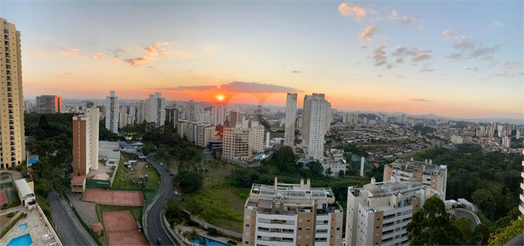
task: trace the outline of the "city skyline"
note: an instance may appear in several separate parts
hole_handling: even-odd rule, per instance
[[[2,2],[3,17],[15,24],[21,32],[25,100],[41,94],[56,94],[66,98],[104,98],[109,90],[116,90],[121,98],[144,98],[158,90],[168,100],[214,101],[217,95],[224,95],[228,101],[238,103],[260,103],[285,105],[287,91],[301,94],[324,93],[335,109],[431,114],[462,118],[524,118],[522,54],[522,2],[409,2],[304,2],[213,2],[209,3],[167,2],[136,2],[132,4],[121,2],[52,2],[30,3]],[[299,95],[298,106],[303,103]]]

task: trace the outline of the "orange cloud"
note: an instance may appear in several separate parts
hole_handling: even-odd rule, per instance
[[[32,53],[32,54],[37,55],[43,55],[43,52],[39,50],[34,50]]]
[[[368,12],[371,13],[375,13],[375,11],[369,8],[360,7],[355,3],[343,3],[339,5],[338,9],[341,14],[347,16],[354,16],[354,20],[360,22],[366,16]]]
[[[107,56],[101,53],[96,54],[98,55],[93,56],[94,59],[100,60],[104,60],[108,57]]]
[[[124,58],[124,62],[131,64],[133,66],[138,66],[142,64],[150,61],[155,60],[155,57],[160,56],[168,56],[172,54],[184,58],[189,57],[191,56],[182,51],[172,51],[165,48],[165,46],[169,45],[169,43],[167,42],[160,42],[155,44],[148,47],[145,47],[144,50],[147,54],[143,56],[135,58],[125,59]]]
[[[375,31],[376,31],[376,27],[377,26],[373,25],[366,28],[363,33],[362,33],[357,37],[361,40],[364,40],[371,41]]]
[[[61,52],[60,51],[60,55],[65,56],[73,56],[77,54],[77,50],[72,48],[65,48],[65,50]]]

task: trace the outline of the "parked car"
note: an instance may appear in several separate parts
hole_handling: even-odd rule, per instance
[[[168,173],[172,176],[175,174],[172,172]]]
[[[175,196],[179,196],[179,194],[175,189],[174,194]]]
[[[161,238],[157,238],[157,243],[155,244],[160,245],[164,245],[164,244]]]

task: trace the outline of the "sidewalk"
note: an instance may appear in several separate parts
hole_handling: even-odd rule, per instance
[[[60,197],[59,199],[63,206],[65,211],[68,213],[74,224],[79,233],[81,234],[85,241],[86,241],[91,245],[97,245],[97,244],[91,236],[82,225],[74,212],[69,204],[64,198]]]
[[[6,214],[12,212],[18,211],[24,208],[22,205],[18,205],[20,206],[9,208],[10,209],[0,210],[0,214]]]

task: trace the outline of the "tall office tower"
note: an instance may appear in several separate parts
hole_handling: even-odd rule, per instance
[[[524,180],[522,180],[522,184],[520,184],[520,188],[521,190],[519,196],[520,200],[520,204],[519,208],[520,212],[524,215]],[[520,176],[524,178],[524,161],[522,161],[522,172],[520,172]],[[522,154],[524,155],[524,150],[522,150]]]
[[[236,110],[233,111],[232,109],[229,114],[229,126],[233,128],[241,127],[242,125],[243,114]]]
[[[342,245],[343,207],[336,201],[331,187],[319,187],[311,188],[309,179],[305,184],[303,179],[297,184],[291,184],[279,183],[276,177],[273,185],[253,184],[250,195],[245,202],[242,245],[246,246],[267,245],[291,246],[300,245],[322,246],[333,245]]]
[[[161,97],[161,93],[159,92],[155,92],[155,94],[150,94],[148,99],[146,99],[145,120],[150,123],[156,123],[157,126],[161,126],[164,125],[166,116],[165,105],[165,98]]]
[[[8,23],[6,19],[0,18],[3,28],[3,35],[0,35],[0,49],[2,52],[0,62],[0,79],[1,83],[0,88],[0,120],[0,134],[1,138],[0,153],[0,168],[5,169],[20,164],[25,158],[24,116],[23,111],[24,102],[23,97],[22,72],[21,63],[20,37],[20,33],[12,23]]]
[[[399,159],[392,163],[385,165],[383,175],[383,181],[403,181],[416,180],[440,192],[442,196],[440,198],[444,201],[446,197],[447,171],[447,165],[433,165],[431,160],[423,162],[417,161],[406,161]]]
[[[497,129],[498,135],[498,137],[502,137],[505,136],[504,133],[504,127],[502,125],[498,125]]]
[[[88,108],[83,115],[75,116],[73,118],[73,127],[72,131],[73,137],[73,173],[76,175],[85,175],[89,173],[89,170],[97,170],[98,168],[99,125],[99,112],[98,108]]]
[[[172,106],[165,108],[166,114],[166,125],[168,124],[172,127],[174,128],[176,125],[177,120],[178,122],[178,111],[176,107]]]
[[[129,114],[128,120],[129,118],[128,122],[128,125],[135,125],[136,119],[136,108],[132,106],[129,109],[129,111],[128,116]]]
[[[118,133],[119,121],[119,109],[120,107],[119,102],[119,98],[115,95],[115,91],[110,91],[110,95],[106,97],[105,108],[105,128],[114,133]]]
[[[62,103],[62,98],[55,95],[43,95],[41,96],[37,96],[36,99],[36,112],[40,114],[47,113],[61,113],[63,112]]]
[[[303,131],[302,136],[303,144],[307,146],[307,157],[315,159],[319,159],[323,158],[324,146],[324,137],[326,132],[325,128],[327,119],[326,118],[326,111],[329,107],[329,103],[325,99],[325,95],[321,94],[313,93],[313,95],[306,95],[304,100],[303,121]]]
[[[140,100],[138,103],[137,107],[137,111],[136,115],[137,119],[137,124],[142,124],[146,119],[146,101],[144,100]]]
[[[193,121],[197,121],[197,106],[193,100],[189,100],[187,103],[186,114],[186,120]]]
[[[223,151],[222,155],[224,158],[236,161],[246,161],[252,159],[252,152],[250,148],[250,129],[243,129],[227,127],[223,129]]]
[[[285,128],[284,145],[287,146],[294,146],[295,134],[295,127],[297,111],[297,93],[287,93],[286,106],[285,124]]]
[[[363,188],[348,187],[346,222],[346,245],[409,245],[408,233],[406,229],[407,225],[411,220],[413,215],[420,208],[422,208],[426,200],[433,195],[441,196],[439,192],[419,182],[414,181],[408,182],[393,182],[389,181],[377,183],[376,184],[373,177],[371,183],[363,186]]]
[[[212,120],[211,124],[216,126],[219,125],[223,125],[226,120],[226,111],[225,107],[222,106],[212,107],[211,114]]]
[[[258,121],[253,121],[252,124],[251,128],[249,128],[250,132],[250,148],[252,152],[256,154],[265,152],[264,151],[264,130],[265,130],[264,126],[258,124]]]
[[[121,107],[119,110],[119,128],[122,128],[126,126],[127,124],[127,108],[125,107]]]

